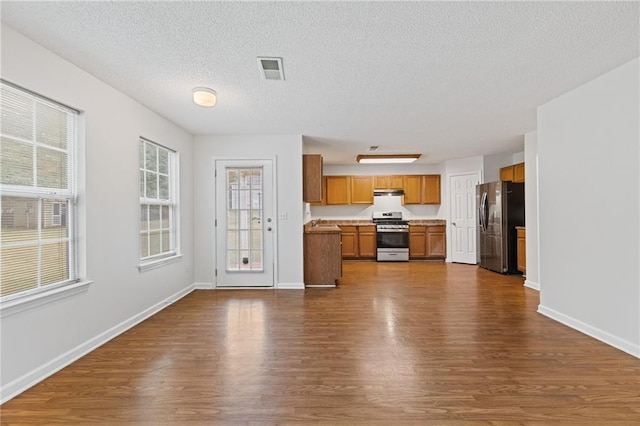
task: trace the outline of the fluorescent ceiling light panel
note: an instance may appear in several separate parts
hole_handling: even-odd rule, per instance
[[[359,155],[356,157],[356,161],[361,164],[379,164],[402,163],[411,163],[415,161],[422,156],[419,154],[388,154],[386,155],[382,154],[380,155]]]

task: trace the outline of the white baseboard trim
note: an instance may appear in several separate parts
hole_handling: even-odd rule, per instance
[[[162,301],[137,314],[106,331],[94,337],[37,368],[6,384],[0,388],[0,405],[16,396],[67,366],[126,331],[192,292],[195,286],[192,284],[170,296]]]
[[[529,280],[525,280],[524,282],[524,286],[535,290],[540,291],[540,287],[539,283],[534,282]]]
[[[638,358],[640,358],[640,345],[623,339],[578,320],[547,307],[540,305],[538,307],[538,313],[546,316],[565,325],[602,342]]]
[[[207,289],[215,289],[213,283],[207,282],[196,282],[198,283],[194,283],[194,287],[196,290]]]
[[[294,289],[299,289],[304,290],[305,288],[305,284],[303,283],[279,283],[276,285],[276,289],[287,289],[285,290]]]

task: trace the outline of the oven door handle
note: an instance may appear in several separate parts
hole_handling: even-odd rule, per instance
[[[410,231],[407,229],[377,229],[377,232],[380,233],[407,233]]]

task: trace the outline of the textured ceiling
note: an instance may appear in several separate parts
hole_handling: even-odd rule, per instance
[[[370,145],[378,145],[383,152],[423,152],[423,163],[433,163],[452,158],[522,150],[522,135],[535,129],[536,107],[632,59],[639,56],[639,2],[402,2],[1,2],[3,22],[194,134],[302,134],[313,152],[324,153],[326,164],[350,163]],[[257,62],[257,56],[283,57],[286,81],[262,81]],[[191,102],[191,88],[206,85],[219,92],[217,107],[203,110]]]

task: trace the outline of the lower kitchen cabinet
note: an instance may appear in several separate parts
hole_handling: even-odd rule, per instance
[[[421,258],[426,258],[426,226],[409,226],[409,254],[410,258],[418,259]]]
[[[324,232],[313,232],[304,234],[304,279],[305,285],[335,285],[337,280],[342,276],[341,233],[336,231],[332,233]]]
[[[522,227],[516,227],[517,239],[517,269],[524,274],[526,274],[526,229]]]
[[[446,258],[446,227],[441,225],[419,226],[409,226],[409,254],[411,259],[442,259]]]
[[[427,254],[427,258],[433,258],[435,259],[446,258],[446,226],[428,226],[426,236]]]
[[[362,259],[371,259],[376,258],[376,226],[358,226],[358,257]]]
[[[340,226],[341,230],[342,254],[342,258],[357,258],[359,253],[358,246],[358,230],[356,226]]]

